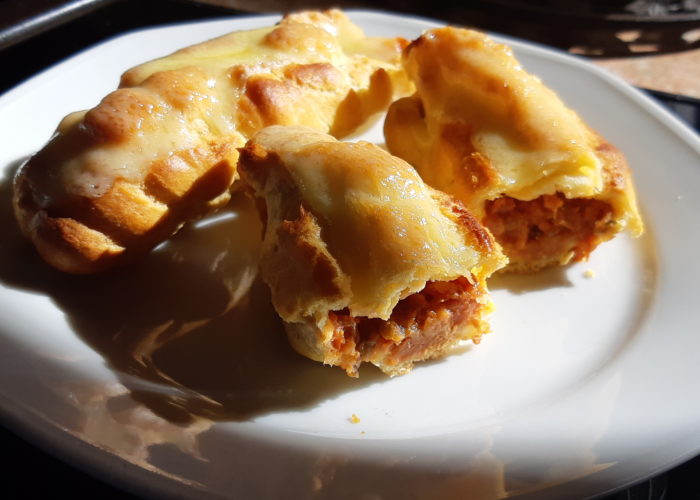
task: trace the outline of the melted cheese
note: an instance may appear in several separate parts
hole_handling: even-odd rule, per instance
[[[313,213],[320,225],[324,245],[349,279],[351,292],[337,308],[348,307],[352,315],[387,319],[399,300],[422,289],[428,281],[448,281],[458,277],[475,275],[480,278],[502,265],[502,257],[495,252],[484,260],[483,248],[476,247],[468,230],[438,202],[432,189],[425,185],[414,169],[405,162],[366,142],[352,143],[339,142],[330,136],[299,127],[269,127],[257,134],[254,141],[266,150],[279,156],[280,161],[291,177],[305,207]],[[301,308],[310,311],[312,304]]]
[[[391,107],[385,126],[388,149],[413,163],[427,182],[458,197],[479,217],[483,217],[484,201],[507,195],[520,200],[532,200],[542,195],[560,192],[569,198],[606,196],[604,163],[597,151],[601,140],[585,123],[536,77],[527,73],[514,57],[510,49],[475,31],[447,27],[429,31],[406,48],[403,64],[418,89],[414,96],[399,101]],[[630,185],[625,193],[616,193],[622,211],[631,210],[630,225],[637,225],[638,218]]]
[[[380,87],[376,73],[383,70],[387,76],[383,84],[391,86],[390,78],[407,87],[398,63],[402,44],[400,39],[368,38],[339,11],[309,12],[287,16],[278,26],[232,33],[210,41],[180,50],[169,56],[137,66],[123,75],[119,90],[109,95],[81,120],[66,121],[53,142],[60,143],[51,150],[66,149],[61,154],[46,160],[56,164],[61,182],[48,197],[60,197],[62,193],[95,198],[104,194],[118,177],[136,184],[142,183],[150,164],[184,150],[210,147],[214,144],[228,143],[234,146],[226,159],[235,164],[237,157],[235,147],[243,146],[246,137],[268,124],[303,124],[341,135],[348,133],[377,109],[359,109],[352,118],[338,108],[347,98],[368,90],[373,85]],[[368,108],[388,105],[394,89],[380,89],[378,102],[366,104]],[[66,136],[81,136],[80,140],[63,139]]]
[[[98,138],[95,142],[79,154],[69,156],[61,166],[62,178],[70,193],[91,197],[99,197],[109,189],[117,177],[139,184],[148,172],[147,166],[180,151],[199,148],[224,138],[241,147],[246,141],[237,130],[235,119],[235,103],[225,82],[224,70],[204,70],[200,68],[189,68],[174,71],[165,79],[162,74],[148,79],[137,89],[127,88],[109,95],[97,108],[87,112],[84,120],[75,126]],[[105,129],[109,135],[103,138],[98,135]]]

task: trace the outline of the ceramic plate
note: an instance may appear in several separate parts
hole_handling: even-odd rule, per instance
[[[390,380],[371,367],[362,369],[358,380],[298,356],[287,345],[265,288],[255,275],[257,219],[245,200],[237,199],[227,211],[184,231],[134,267],[95,277],[66,276],[48,269],[19,235],[10,210],[11,177],[20,162],[43,145],[65,113],[93,106],[116,85],[122,71],[140,62],[228,31],[271,24],[277,17],[253,17],[159,28],[128,34],[88,50],[48,70],[0,97],[2,244],[0,248],[0,407],[7,422],[49,449],[108,480],[142,493],[189,496],[364,498],[491,498],[506,497],[567,498],[605,493],[668,468],[700,451],[700,362],[700,311],[697,300],[700,197],[700,140],[676,119],[626,84],[577,58],[509,39],[523,65],[560,93],[564,100],[626,154],[632,169],[648,232],[637,241],[623,236],[600,247],[588,262],[539,274],[495,279],[490,284],[497,310],[492,317],[493,331],[477,347],[467,347],[444,360],[418,365],[411,374]],[[350,16],[370,34],[413,38],[436,22],[357,10]],[[380,125],[363,133],[363,138],[382,143]]]

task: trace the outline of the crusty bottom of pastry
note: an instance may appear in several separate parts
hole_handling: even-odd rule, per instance
[[[314,325],[303,323],[287,323],[287,331],[293,347],[302,354],[330,365],[340,366],[351,376],[356,377],[359,366],[364,362],[373,363],[389,376],[401,375],[411,371],[414,362],[442,357],[460,341],[467,340],[479,343],[481,336],[488,332],[488,324],[483,317],[492,309],[485,289],[461,277],[450,282],[428,282],[424,289],[399,301],[388,320],[351,316],[347,310],[331,312],[322,332]],[[328,339],[314,346],[309,344],[309,338]]]
[[[523,201],[505,196],[486,203],[484,223],[490,230],[511,261],[504,271],[511,272],[529,272],[553,265],[561,265],[587,259],[590,253],[601,243],[612,238],[616,232],[616,225],[612,219],[613,209],[607,202],[594,199],[568,199],[558,193],[553,195],[544,195],[530,201]]]

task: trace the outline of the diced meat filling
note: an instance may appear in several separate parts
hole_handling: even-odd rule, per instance
[[[612,236],[612,208],[607,202],[593,199],[566,199],[561,193],[545,195],[530,201],[517,200],[506,196],[487,202],[484,223],[491,231],[510,259],[512,267],[531,270],[553,264],[586,259],[596,246]]]
[[[353,375],[361,362],[372,362],[384,368],[393,366],[410,368],[412,362],[436,357],[458,341],[471,338],[477,344],[485,328],[481,318],[481,309],[483,305],[479,300],[484,291],[464,277],[448,282],[428,282],[423,290],[405,298],[397,304],[388,320],[351,316],[347,309],[329,313],[329,318],[334,328],[332,347],[341,360],[339,364]]]

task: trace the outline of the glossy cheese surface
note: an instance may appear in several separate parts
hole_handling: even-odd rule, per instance
[[[616,206],[619,224],[639,233],[641,227],[627,167],[622,156],[593,131],[547,87],[537,77],[526,72],[513,55],[511,49],[476,31],[447,27],[428,31],[410,45],[404,53],[404,66],[418,89],[413,96],[402,99],[392,105],[385,126],[388,148],[414,165],[428,183],[458,197],[479,217],[484,216],[484,202],[505,195],[521,200],[532,200],[540,196],[560,192],[568,198],[604,198]]]
[[[238,150],[255,131],[272,124],[302,124],[339,136],[349,134],[377,113],[385,110],[396,96],[407,94],[411,89],[399,60],[407,42],[400,38],[369,38],[338,9],[322,12],[310,11],[288,15],[273,27],[234,32],[130,69],[122,77],[119,88],[105,97],[95,108],[67,115],[48,144],[19,169],[15,182],[14,204],[18,222],[47,262],[62,270],[77,273],[95,272],[147,251],[179,228],[184,223],[225,202],[237,177]]]
[[[413,168],[405,162],[366,142],[350,143],[339,142],[330,136],[300,127],[269,127],[258,133],[245,150],[241,167],[242,178],[253,185],[257,195],[266,201],[267,225],[264,247],[288,255],[286,265],[297,268],[291,274],[280,268],[285,266],[283,259],[266,267],[263,256],[263,275],[271,286],[276,307],[285,321],[297,321],[311,317],[324,318],[329,311],[348,308],[351,315],[387,319],[399,300],[422,289],[428,281],[449,281],[463,275],[480,281],[504,264],[504,257],[496,250],[491,236],[463,208],[448,197],[426,186]],[[294,251],[282,252],[281,234],[295,217],[317,228],[308,243],[332,263],[326,280],[338,284],[328,293],[307,293],[300,274],[313,274],[314,264],[320,257],[311,258],[305,263],[292,262]],[[290,297],[285,290],[288,283],[299,291]]]
[[[350,92],[368,88],[373,74],[382,67],[395,72],[400,44],[397,40],[376,39],[368,41],[363,32],[337,10],[325,13],[305,13],[287,16],[279,26],[232,33],[204,43],[183,49],[171,55],[133,68],[122,76],[119,90],[106,97],[100,105],[70,126],[80,128],[92,136],[93,142],[61,163],[62,179],[70,192],[93,197],[104,194],[117,176],[139,183],[147,172],[146,166],[177,151],[190,149],[226,139],[236,146],[243,146],[246,137],[263,126],[271,124],[303,124],[341,135],[348,133],[366,117],[359,113],[357,123],[343,124],[345,117],[336,115],[337,108]],[[373,59],[361,50],[369,47],[369,53],[385,59]],[[233,162],[237,153],[233,148],[230,152]],[[391,93],[383,96],[387,105]]]

